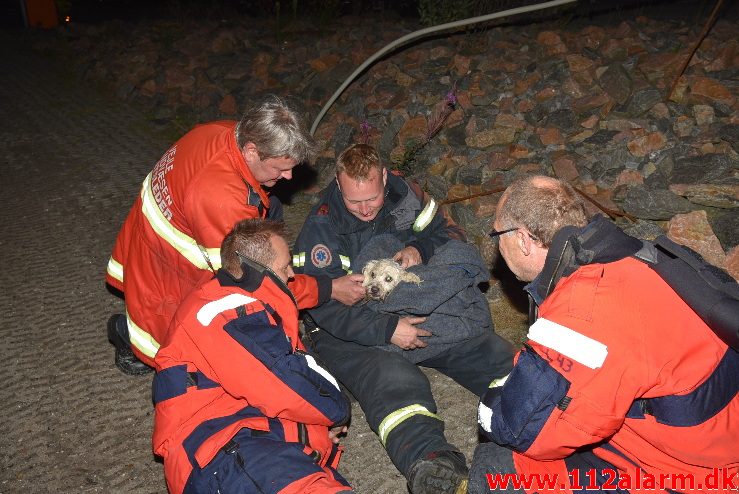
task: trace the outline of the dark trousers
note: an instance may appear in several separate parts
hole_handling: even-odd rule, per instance
[[[260,431],[242,429],[234,437],[204,468],[194,468],[187,482],[183,494],[203,494],[212,493],[253,494],[257,493],[282,494],[298,494],[304,491],[306,485],[323,486],[311,492],[332,492],[341,491],[346,494],[353,492],[344,490],[349,484],[338,472],[329,466],[323,467],[315,463],[312,457],[304,453],[302,444],[284,442],[274,433],[265,434]]]
[[[417,366],[399,354],[338,339],[325,331],[321,330],[310,334],[314,349],[330,370],[358,401],[366,416],[370,426],[381,438],[390,458],[402,474],[406,475],[414,462],[432,451],[457,450],[444,436],[444,424],[438,417],[418,412],[419,405],[432,414],[436,414],[437,409],[427,377]],[[467,341],[419,364],[426,367],[437,369],[477,395],[481,395],[491,381],[508,374],[512,367],[512,348],[507,342],[493,332]]]

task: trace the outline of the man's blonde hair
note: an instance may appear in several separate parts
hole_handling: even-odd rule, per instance
[[[514,181],[506,190],[500,200],[501,204],[497,217],[502,229],[524,227],[545,247],[549,247],[556,232],[565,226],[584,227],[588,222],[587,214],[582,200],[572,186],[560,180],[546,176],[534,175]]]
[[[373,168],[382,172],[383,167],[377,152],[372,146],[365,144],[354,144],[342,152],[337,159],[336,166],[336,173],[337,177],[341,173],[345,173],[348,177],[354,180],[363,181],[368,179]]]

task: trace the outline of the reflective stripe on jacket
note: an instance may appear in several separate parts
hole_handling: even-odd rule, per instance
[[[265,216],[269,203],[266,193],[251,173],[235,139],[235,122],[223,121],[198,126],[184,136],[164,154],[144,181],[141,191],[121,229],[108,264],[106,280],[110,285],[124,292],[132,346],[138,357],[147,364],[153,365],[153,357],[164,338],[173,315],[179,304],[194,287],[211,277],[220,266],[220,246],[223,239],[238,220]],[[291,287],[301,307],[312,307],[318,303],[319,294],[316,280],[297,276]]]

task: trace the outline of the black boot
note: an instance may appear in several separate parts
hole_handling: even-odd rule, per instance
[[[468,483],[468,471],[464,457],[459,451],[435,451],[416,461],[411,467],[408,474],[408,487],[412,494],[466,494]]]
[[[125,316],[121,314],[112,315],[107,324],[107,332],[109,341],[115,346],[115,364],[124,374],[131,375],[142,375],[153,371],[153,368],[147,365],[137,358],[131,349],[128,339],[128,331]]]

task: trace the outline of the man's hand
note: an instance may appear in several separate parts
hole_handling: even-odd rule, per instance
[[[337,444],[341,441],[339,435],[344,434],[348,431],[348,426],[340,426],[329,429],[328,435],[330,440],[335,444]]]
[[[409,246],[404,248],[398,252],[393,256],[393,260],[400,263],[401,267],[406,268],[420,264],[421,264],[422,260],[420,253],[414,246]]]
[[[427,319],[424,317],[404,317],[399,319],[394,333],[390,341],[397,346],[404,350],[411,350],[425,347],[428,345],[418,337],[433,335],[428,331],[414,326],[423,322]]]
[[[346,305],[352,305],[365,297],[365,290],[362,284],[364,278],[362,274],[352,274],[337,278],[332,280],[332,285],[331,298]]]

